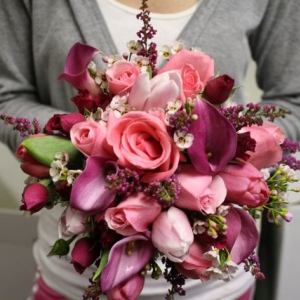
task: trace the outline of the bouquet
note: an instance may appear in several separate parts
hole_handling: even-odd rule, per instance
[[[130,41],[128,45],[129,53],[107,56],[97,49],[86,44],[76,43],[69,52],[64,71],[59,77],[74,86],[79,92],[72,99],[78,109],[76,113],[56,114],[50,118],[42,130],[38,121],[1,115],[1,119],[15,127],[25,138],[15,154],[22,160],[21,169],[29,175],[22,197],[21,209],[30,214],[59,205],[65,206],[65,210],[59,220],[59,236],[48,256],[69,254],[75,270],[81,274],[91,265],[96,265],[96,271],[91,275],[90,284],[84,292],[84,299],[98,299],[102,293],[110,299],[136,299],[143,289],[146,273],[155,280],[162,275],[170,285],[165,299],[172,299],[174,294],[185,295],[184,284],[187,278],[204,281],[215,279],[229,281],[241,263],[258,279],[264,278],[255,251],[259,238],[255,220],[264,215],[279,227],[282,219],[289,222],[292,218],[287,208],[289,183],[297,181],[294,172],[300,164],[289,154],[299,151],[299,144],[285,138],[283,131],[273,121],[290,113],[284,109],[256,104],[238,105],[232,101],[235,92],[234,79],[227,75],[214,74],[214,60],[196,48],[187,49],[181,40],[158,51],[154,42],[148,43],[156,33],[151,25],[146,1],[142,1],[141,13],[137,16],[144,23],[136,41]],[[93,61],[94,55],[101,55],[108,67],[99,71]],[[158,54],[166,59],[164,66],[158,70],[156,65]],[[161,260],[163,268],[158,265]]]

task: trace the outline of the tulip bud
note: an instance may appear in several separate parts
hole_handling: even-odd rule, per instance
[[[49,199],[49,195],[48,190],[44,185],[39,182],[35,182],[35,183],[30,184],[25,187],[22,196],[22,200],[23,204],[20,206],[20,210],[31,211],[32,213],[36,212],[40,210],[45,206]]]
[[[207,82],[207,83],[204,89],[202,97],[208,101],[209,102],[215,105],[219,105],[225,102],[229,97],[232,91],[234,84],[234,79],[229,76],[225,74],[226,75],[219,76]]]
[[[71,253],[71,262],[78,273],[81,274],[84,272],[87,267],[91,266],[94,261],[98,258],[100,254],[100,250],[98,245],[90,238],[89,237],[85,237],[78,240],[77,240]]]

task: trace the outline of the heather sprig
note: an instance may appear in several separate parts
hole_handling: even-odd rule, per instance
[[[294,141],[287,138],[286,138],[284,142],[281,144],[281,148],[283,149],[284,154],[282,158],[282,163],[287,165],[294,170],[300,170],[300,160],[299,160],[291,154],[294,154],[298,152],[300,152],[300,142],[298,141]]]
[[[248,272],[250,271],[251,273],[255,278],[260,280],[265,279],[265,275],[261,272],[259,259],[255,253],[252,253],[244,262],[244,269],[247,273]]]
[[[165,269],[163,275],[167,282],[170,282],[172,288],[168,290],[168,293],[165,298],[167,300],[172,300],[174,299],[174,295],[177,294],[183,297],[186,293],[183,287],[185,284],[186,277],[179,272],[177,270],[173,262],[168,259],[169,258],[163,257],[162,256],[162,261],[165,265]]]
[[[136,15],[137,19],[141,20],[143,23],[142,29],[137,32],[137,36],[139,37],[138,43],[142,44],[142,49],[141,49],[137,52],[137,56],[138,55],[144,56],[149,58],[149,64],[152,70],[153,74],[156,74],[156,64],[158,55],[157,52],[157,48],[156,43],[151,42],[148,46],[148,41],[153,38],[157,31],[154,28],[150,23],[151,19],[150,16],[150,12],[148,8],[147,1],[148,0],[143,0],[140,9],[141,12]]]
[[[23,137],[34,134],[37,134],[41,132],[41,128],[37,119],[35,117],[31,123],[27,118],[8,116],[9,115],[0,114],[0,119],[3,120],[5,125],[11,125],[13,126],[13,130],[16,130],[20,132],[20,136]]]
[[[220,112],[230,121],[237,131],[244,127],[254,125],[262,125],[264,119],[269,120],[267,121],[273,122],[277,118],[281,117],[283,118],[287,115],[292,113],[290,111],[282,108],[279,108],[273,105],[262,106],[259,104],[249,103],[245,106],[241,104],[236,106],[222,107],[219,108]]]
[[[150,183],[144,188],[144,193],[158,200],[158,201],[164,208],[172,206],[177,200],[179,195],[181,186],[179,181],[176,175],[174,173],[170,178],[162,181],[157,180]]]
[[[127,168],[122,169],[120,168],[116,174],[111,174],[106,177],[108,184],[107,183],[107,188],[111,190],[116,190],[117,194],[122,195],[129,196],[131,193],[136,192],[141,190],[140,179],[140,178],[139,174],[135,171],[131,170]]]

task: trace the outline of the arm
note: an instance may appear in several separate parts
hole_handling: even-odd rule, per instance
[[[38,89],[36,85],[36,77],[32,49],[32,41],[33,39],[31,31],[32,26],[31,21],[31,1],[11,0],[0,0],[0,37],[1,41],[0,62],[0,114],[13,115],[11,116],[25,117],[31,120],[36,116],[39,121],[46,122],[48,118],[58,111],[48,105],[41,104],[42,102],[39,96]],[[2,122],[0,126],[0,140],[6,144],[13,150],[21,140],[19,132],[13,131],[10,126],[4,126]]]
[[[273,104],[291,110],[293,114],[285,119],[278,119],[277,121],[284,129],[286,133],[290,138],[300,140],[300,82],[299,78],[300,70],[300,5],[298,1],[294,0],[270,0],[263,20],[260,26],[250,37],[250,45],[252,49],[253,57],[257,64],[257,81],[259,86],[263,91],[263,98],[262,100],[264,104]]]

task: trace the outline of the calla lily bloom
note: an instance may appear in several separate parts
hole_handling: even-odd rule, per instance
[[[198,115],[198,119],[192,123],[190,133],[195,137],[192,146],[187,150],[192,164],[197,171],[206,175],[212,175],[224,169],[229,162],[235,155],[237,144],[237,134],[231,123],[213,106],[204,100],[197,99],[195,103],[194,114]]]
[[[114,162],[108,161],[107,157],[97,156],[93,156],[88,158],[86,162],[86,166],[84,170],[75,180],[72,189],[70,199],[70,203],[71,207],[89,214],[93,214],[98,213],[104,210],[111,205],[114,199],[115,195],[115,191],[112,191],[107,188],[107,183],[106,178],[107,172],[110,167],[116,169]]]
[[[93,78],[90,75],[87,69],[88,66],[96,54],[100,52],[99,50],[91,46],[79,42],[74,44],[70,50],[67,57],[64,72],[60,74],[58,78],[65,80],[78,90],[82,91],[86,90],[93,95],[97,95],[100,91],[100,89]]]
[[[258,243],[259,238],[259,234],[254,220],[250,214],[243,210],[239,208],[231,207],[226,217],[226,223],[227,227],[226,236],[226,241],[227,247],[230,252],[231,257],[234,262],[238,264],[242,262],[253,253]]]
[[[149,77],[149,73],[140,73],[129,95],[128,103],[137,110],[143,111],[147,111],[153,108],[165,108],[168,102],[176,99],[180,98],[182,90],[182,81],[179,72],[174,71],[171,71],[158,75],[151,79]]]
[[[101,288],[103,292],[109,291],[110,290],[121,283],[131,278],[136,274],[142,270],[154,255],[155,249],[149,238],[147,233],[147,235],[135,235],[124,238],[117,242],[111,249],[109,254],[108,261],[101,274]]]

